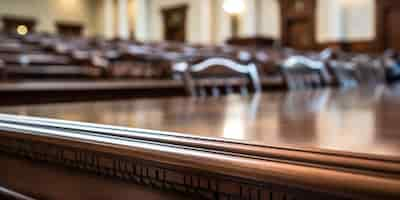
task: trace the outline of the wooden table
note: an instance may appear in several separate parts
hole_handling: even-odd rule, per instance
[[[274,92],[249,97],[231,96],[219,98],[197,99],[185,97],[102,102],[71,103],[31,106],[3,107],[0,111],[9,115],[0,115],[0,147],[1,153],[0,183],[25,194],[47,199],[88,199],[101,197],[107,199],[124,199],[120,194],[133,195],[156,199],[196,198],[205,199],[270,199],[274,200],[293,199],[400,199],[400,133],[400,87],[379,86],[372,88],[337,90],[319,90],[284,93]],[[44,181],[42,186],[34,185],[39,174]],[[61,192],[67,187],[68,194]],[[14,114],[34,117],[13,116]],[[97,195],[93,191],[101,190]]]

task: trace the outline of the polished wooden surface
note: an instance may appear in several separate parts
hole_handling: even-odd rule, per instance
[[[34,116],[130,127],[184,133],[190,135],[229,139],[242,142],[267,146],[315,151],[333,152],[343,154],[354,154],[396,160],[400,160],[400,137],[397,133],[400,127],[400,123],[396,123],[400,116],[400,88],[395,86],[390,88],[382,86],[373,88],[338,90],[326,90],[304,91],[285,93],[264,93],[259,96],[248,97],[232,96],[217,98],[196,99],[183,97],[179,98],[148,99],[125,101],[95,102],[60,104],[33,106],[1,107],[0,112],[13,114]]]

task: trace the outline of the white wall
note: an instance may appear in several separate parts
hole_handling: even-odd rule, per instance
[[[96,9],[95,4],[98,0],[0,0],[0,16],[7,15],[21,16],[30,17],[35,17],[38,23],[37,26],[37,31],[41,31],[53,33],[56,32],[55,21],[65,21],[81,23],[85,26],[85,32],[87,35],[96,33],[97,31],[96,23],[92,23],[95,17],[95,11]]]
[[[316,38],[317,42],[330,42],[338,40],[342,40],[345,37],[341,23],[342,21],[342,12],[341,7],[340,0],[319,0],[317,6],[316,29]]]
[[[128,30],[130,35],[135,31],[136,27],[136,14],[137,7],[136,9],[137,4],[136,0],[129,0],[128,3],[128,9],[127,7],[128,13],[128,26],[129,26]]]
[[[150,13],[150,9],[151,1],[153,0],[136,0],[136,11],[135,9],[136,14],[135,31],[136,39],[140,41],[147,41],[151,40],[150,32],[151,22],[152,22]]]
[[[96,18],[95,16],[96,31],[96,35],[98,35],[107,38],[112,38],[114,37],[116,32],[114,23],[115,19],[114,8],[114,1],[112,0],[98,0],[96,1],[95,10],[96,8],[95,12]]]
[[[261,15],[262,17],[260,21],[260,25],[259,29],[260,31],[259,35],[261,35],[277,39],[279,39],[281,36],[280,19],[281,21],[280,13],[279,0],[261,0],[261,11],[262,11]]]
[[[240,36],[245,37],[247,37],[257,35],[257,11],[258,11],[256,7],[257,5],[256,0],[245,0],[246,3],[244,12],[243,13],[241,17],[241,21],[242,25],[240,27]]]
[[[375,0],[351,0],[353,1],[345,0],[341,0],[342,4],[342,10],[343,15],[342,19],[343,31],[345,36],[345,40],[370,40],[374,39],[376,33],[375,28]]]
[[[223,1],[225,0],[214,0],[217,1],[214,5],[217,7],[215,9],[214,7],[215,13],[215,18],[216,20],[214,30],[216,32],[212,33],[215,34],[215,43],[217,43],[219,44],[224,42],[229,38],[231,37],[231,27],[229,15],[224,12],[222,8],[223,6]]]

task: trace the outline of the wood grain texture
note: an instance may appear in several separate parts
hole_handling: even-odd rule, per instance
[[[0,109],[4,113],[17,114],[120,126],[154,130],[184,133],[188,135],[227,139],[245,143],[293,149],[334,152],[383,157],[399,161],[399,147],[397,143],[398,137],[395,133],[398,128],[398,124],[388,118],[395,119],[398,107],[397,99],[398,87],[387,88],[383,86],[375,88],[340,90],[309,90],[285,93],[278,92],[264,93],[260,96],[248,97],[232,96],[217,98],[196,99],[184,97],[119,101],[55,104],[49,105],[4,107]]]
[[[163,190],[171,193],[158,199],[168,199],[175,195],[195,196],[204,199],[268,199],[272,200],[293,199],[398,199],[400,195],[400,167],[397,118],[400,88],[379,86],[375,88],[336,90],[301,91],[286,93],[266,93],[257,97],[247,97],[231,96],[219,98],[174,98],[146,100],[81,103],[10,107],[1,108],[1,112],[42,117],[46,118],[29,117],[0,114],[0,141],[1,163],[0,180],[12,188],[35,197],[54,197],[49,199],[88,199],[93,194],[89,191],[107,185],[111,188],[98,193],[108,196],[115,194],[146,194],[156,198]],[[57,198],[65,185],[77,183],[81,178],[83,191],[81,198],[71,193],[61,198]],[[44,189],[37,190],[33,180],[39,176],[47,181],[59,177],[48,192]],[[118,190],[119,181],[125,181],[127,185],[121,188],[132,187],[135,191],[131,193],[124,189]],[[25,174],[31,174],[25,183],[17,180]],[[94,176],[92,181],[100,185],[87,183],[87,175]],[[95,176],[105,177],[110,180],[99,181]],[[74,180],[67,177],[69,173],[76,173]],[[19,163],[27,168],[9,167]],[[134,128],[161,130],[153,131]],[[75,186],[71,191],[79,190]]]
[[[162,143],[156,143],[112,136],[99,135],[92,132],[76,131],[10,124],[2,124],[1,129],[10,131],[2,131],[0,145],[1,152],[27,159],[54,164],[82,171],[133,182],[143,185],[157,185],[163,189],[166,183],[168,188],[189,194],[204,194],[204,199],[214,199],[215,195],[222,198],[254,199],[241,192],[244,187],[256,199],[260,199],[264,193],[282,193],[287,198],[292,197],[296,199],[346,199],[345,197],[357,199],[394,199],[398,197],[399,180],[397,175],[386,174],[382,175],[357,171],[349,171],[341,168],[306,165],[299,163],[294,163],[254,156],[217,151],[211,149],[193,148]]]

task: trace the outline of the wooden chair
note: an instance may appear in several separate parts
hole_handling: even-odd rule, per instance
[[[385,72],[385,68],[380,61],[381,60],[368,56],[361,60],[356,60],[354,61],[356,65],[356,77],[357,81],[361,84],[376,84],[385,83],[386,81]]]
[[[242,95],[246,95],[250,92],[248,86],[252,85],[254,93],[259,93],[262,91],[261,84],[257,68],[255,64],[251,63],[247,65],[244,65],[230,59],[224,58],[211,58],[196,62],[184,62],[178,63],[173,66],[173,70],[182,73],[186,89],[189,95],[197,97],[213,96],[215,97],[220,96],[223,92],[219,89],[224,88],[226,94],[230,94],[239,91]],[[234,90],[238,88],[239,90]]]
[[[379,58],[373,56],[362,54],[354,54],[352,55],[343,56],[327,62],[329,69],[335,77],[337,85],[344,87],[354,86],[362,84],[363,85],[380,84],[385,82],[385,68],[382,62]]]
[[[302,56],[292,56],[283,62],[281,66],[282,75],[284,79],[289,90],[294,90],[316,88],[325,86],[326,82],[324,78],[323,74],[325,74],[325,66],[323,62],[312,60],[306,57]]]
[[[351,87],[359,85],[356,79],[356,67],[354,63],[343,61],[336,60],[332,60],[328,62],[328,67],[334,78],[335,85],[342,87]]]
[[[281,63],[281,59],[278,51],[272,50],[267,51],[265,50],[260,50],[256,52],[255,51],[254,57],[262,77],[279,77],[281,76],[279,63]]]
[[[393,83],[399,81],[400,79],[400,56],[399,52],[389,49],[390,50],[386,50],[381,58],[381,62],[383,66],[385,69],[385,73],[386,79],[389,83]]]

